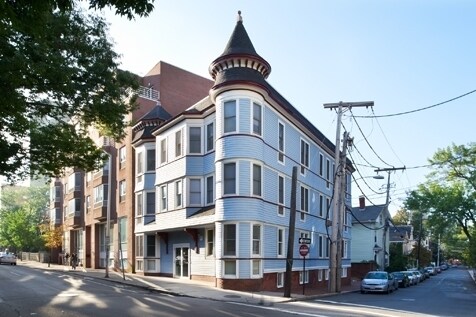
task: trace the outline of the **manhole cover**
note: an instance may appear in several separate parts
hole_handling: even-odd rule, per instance
[[[242,296],[236,295],[224,295],[224,297],[229,298],[239,298]]]

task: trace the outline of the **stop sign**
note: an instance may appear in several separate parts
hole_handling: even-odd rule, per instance
[[[308,254],[309,250],[309,248],[307,244],[302,244],[301,246],[300,244],[299,251],[300,255],[304,257]]]

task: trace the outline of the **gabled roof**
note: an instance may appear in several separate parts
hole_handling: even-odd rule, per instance
[[[386,209],[386,205],[384,204],[382,205],[378,205],[366,206],[363,210],[358,207],[353,207],[352,209],[353,223],[364,222],[374,222],[377,220],[378,216],[384,213]]]
[[[410,225],[397,225],[391,228],[389,233],[390,235],[390,242],[402,242],[406,240],[404,239],[411,239],[412,226]]]

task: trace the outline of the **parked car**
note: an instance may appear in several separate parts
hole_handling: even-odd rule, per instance
[[[408,276],[410,280],[410,285],[417,285],[419,281],[418,282],[418,277],[411,271],[401,271],[404,273],[408,274]]]
[[[410,270],[412,273],[413,271],[413,274],[417,276],[418,283],[422,282],[424,279],[423,275],[422,274],[419,270],[415,269],[414,270]]]
[[[362,280],[360,289],[361,293],[374,292],[380,292],[388,294],[399,288],[392,273],[390,273],[383,271],[371,271],[366,274]]]
[[[435,271],[434,267],[430,266],[425,268],[429,273],[431,275],[429,276],[436,275],[436,271]]]
[[[409,287],[411,282],[410,281],[409,274],[405,272],[394,272],[391,274],[393,274],[395,279],[398,283],[398,286],[404,288]]]
[[[1,254],[0,255],[0,264],[5,264],[16,265],[17,263],[17,258],[14,254],[10,253],[3,253]]]

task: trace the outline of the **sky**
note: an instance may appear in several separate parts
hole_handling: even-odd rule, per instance
[[[270,0],[232,1],[215,0],[187,1],[155,0],[155,9],[149,17],[130,21],[108,11],[104,13],[110,25],[110,34],[117,52],[121,54],[121,67],[143,76],[161,60],[209,79],[208,67],[223,51],[236,24],[237,11],[241,9],[244,25],[257,53],[270,63],[272,69],[267,81],[325,135],[335,144],[336,140],[337,116],[335,111],[324,109],[324,103],[374,101],[374,108],[353,108],[343,114],[342,123],[354,141],[348,153],[358,171],[354,173],[356,179],[363,177],[370,188],[357,179],[360,187],[352,186],[353,206],[358,206],[358,197],[363,194],[368,198],[367,204],[385,204],[387,181],[390,174],[390,201],[389,210],[393,214],[402,207],[408,191],[415,190],[429,172],[428,160],[439,149],[473,142],[476,108],[476,45],[476,2],[469,0],[421,0],[329,1],[311,0],[289,1]],[[390,173],[382,172],[384,180],[373,179],[376,169],[393,168],[407,167]]]

